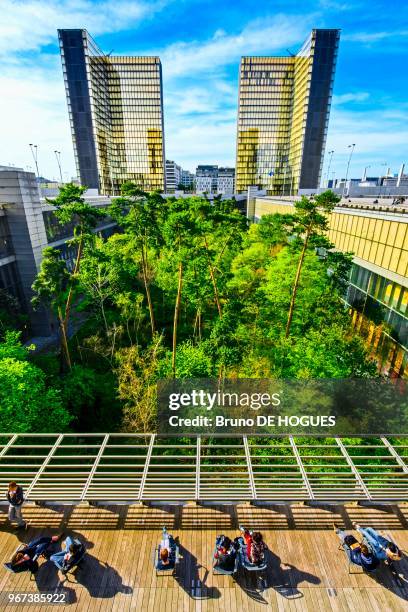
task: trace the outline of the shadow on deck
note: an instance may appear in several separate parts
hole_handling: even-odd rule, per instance
[[[354,506],[312,506],[302,505],[263,507],[247,505],[204,507],[198,505],[149,507],[143,506],[111,506],[106,508],[86,506],[59,506],[45,508],[27,505],[23,509],[30,528],[25,532],[13,532],[9,527],[4,514],[0,514],[0,545],[3,562],[9,560],[19,541],[28,541],[41,534],[53,534],[61,531],[79,538],[87,543],[87,554],[83,564],[73,575],[64,578],[50,561],[44,561],[32,582],[27,573],[13,575],[2,571],[0,579],[0,591],[26,591],[66,593],[69,610],[150,609],[154,607],[169,610],[204,610],[299,609],[297,600],[301,600],[302,610],[349,610],[350,596],[356,609],[406,610],[408,598],[408,564],[406,555],[398,565],[398,577],[385,567],[375,576],[364,574],[350,575],[345,554],[338,550],[338,540],[332,529],[333,521],[351,530],[353,521],[373,526],[395,540],[405,552],[408,548],[407,506],[368,507]],[[217,576],[212,574],[212,552],[216,534],[221,533],[234,537],[240,523],[262,532],[269,549],[268,569],[262,586],[257,577],[241,568],[235,579],[227,576]],[[180,541],[181,560],[175,576],[156,577],[153,566],[154,548],[160,540],[160,530],[164,524]]]

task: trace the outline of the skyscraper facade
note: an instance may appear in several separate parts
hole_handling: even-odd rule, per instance
[[[312,31],[298,54],[285,57],[245,57],[241,58],[238,111],[236,167],[236,191],[245,192],[250,185],[257,185],[272,195],[295,193],[302,188],[315,188],[319,187],[327,130],[340,31],[335,29],[317,29]]]
[[[86,30],[74,29],[63,29],[58,31],[66,92],[77,170],[82,184],[108,195],[118,195],[122,183],[129,180],[136,182],[143,190],[165,190],[164,135],[162,79],[161,63],[159,57],[115,56],[101,52]]]

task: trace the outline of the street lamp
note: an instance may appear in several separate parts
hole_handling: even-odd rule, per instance
[[[334,152],[334,150],[332,150],[328,152],[329,158],[329,160],[327,172],[327,186],[328,188],[329,177],[330,169],[333,156]]]
[[[40,174],[39,176],[38,157],[38,146],[35,144],[30,143],[29,145],[34,161],[36,167],[37,177],[39,178]]]
[[[354,151],[355,145],[356,147],[355,143],[348,145],[348,148],[351,149],[348,161],[346,172],[345,183],[343,189],[342,197],[345,197],[346,188],[350,164],[351,160]]]
[[[62,171],[61,164],[61,152],[56,150],[54,152],[56,157],[59,169],[61,184],[63,183]]]

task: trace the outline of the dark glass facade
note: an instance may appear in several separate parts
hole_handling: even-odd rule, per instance
[[[11,238],[8,225],[6,216],[0,216],[0,258],[5,257],[13,253]]]
[[[78,172],[82,183],[89,187],[98,188],[102,194],[117,195],[123,182],[130,180],[147,190],[165,190],[164,138],[162,76],[161,63],[158,57],[144,57],[104,55],[98,48],[86,30],[59,30],[61,55]]]
[[[82,30],[59,30],[59,36],[62,64],[71,129],[72,133],[75,159],[78,175],[82,184],[90,188],[97,189],[99,185],[97,156],[94,135],[87,67],[86,51],[86,36]]]
[[[299,188],[317,188],[320,180],[339,39],[339,30],[313,30],[310,36],[296,56],[284,57],[242,57],[240,75],[237,136],[236,186],[237,192],[243,192],[251,185],[257,185],[272,195],[296,193]]]
[[[76,223],[75,219],[69,223],[61,224],[58,220],[53,210],[48,210],[43,212],[43,217],[47,240],[49,244],[63,240],[70,239],[73,235]],[[109,216],[101,217],[94,231],[97,233],[107,226],[115,223]]]
[[[315,30],[311,37],[310,44],[310,54],[313,58],[311,69],[310,88],[308,96],[308,103],[304,136],[304,143],[299,182],[299,189],[317,188],[320,184],[324,149],[327,134],[335,68],[337,60],[339,34],[339,30]]]
[[[9,294],[13,296],[17,299],[22,303],[24,303],[23,293],[22,292],[21,283],[18,271],[16,262],[11,262],[7,264],[0,265],[0,290],[4,291]]]

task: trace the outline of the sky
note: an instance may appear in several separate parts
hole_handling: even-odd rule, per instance
[[[60,175],[54,151],[60,150],[64,180],[76,175],[57,37],[57,28],[86,28],[102,50],[114,54],[159,55],[162,61],[166,158],[174,160],[186,169],[194,170],[197,164],[235,165],[236,127],[239,61],[242,55],[287,55],[288,51],[296,53],[312,28],[341,28],[341,35],[323,172],[323,178],[327,177],[328,151],[334,150],[329,178],[344,176],[351,144],[356,144],[348,176],[360,177],[368,165],[367,175],[377,176],[389,167],[396,174],[402,162],[408,163],[408,4],[403,0],[267,0],[261,3],[250,0],[114,0],[110,2],[91,0],[0,0],[0,164],[35,169],[28,143],[38,144],[39,173],[52,180]]]

